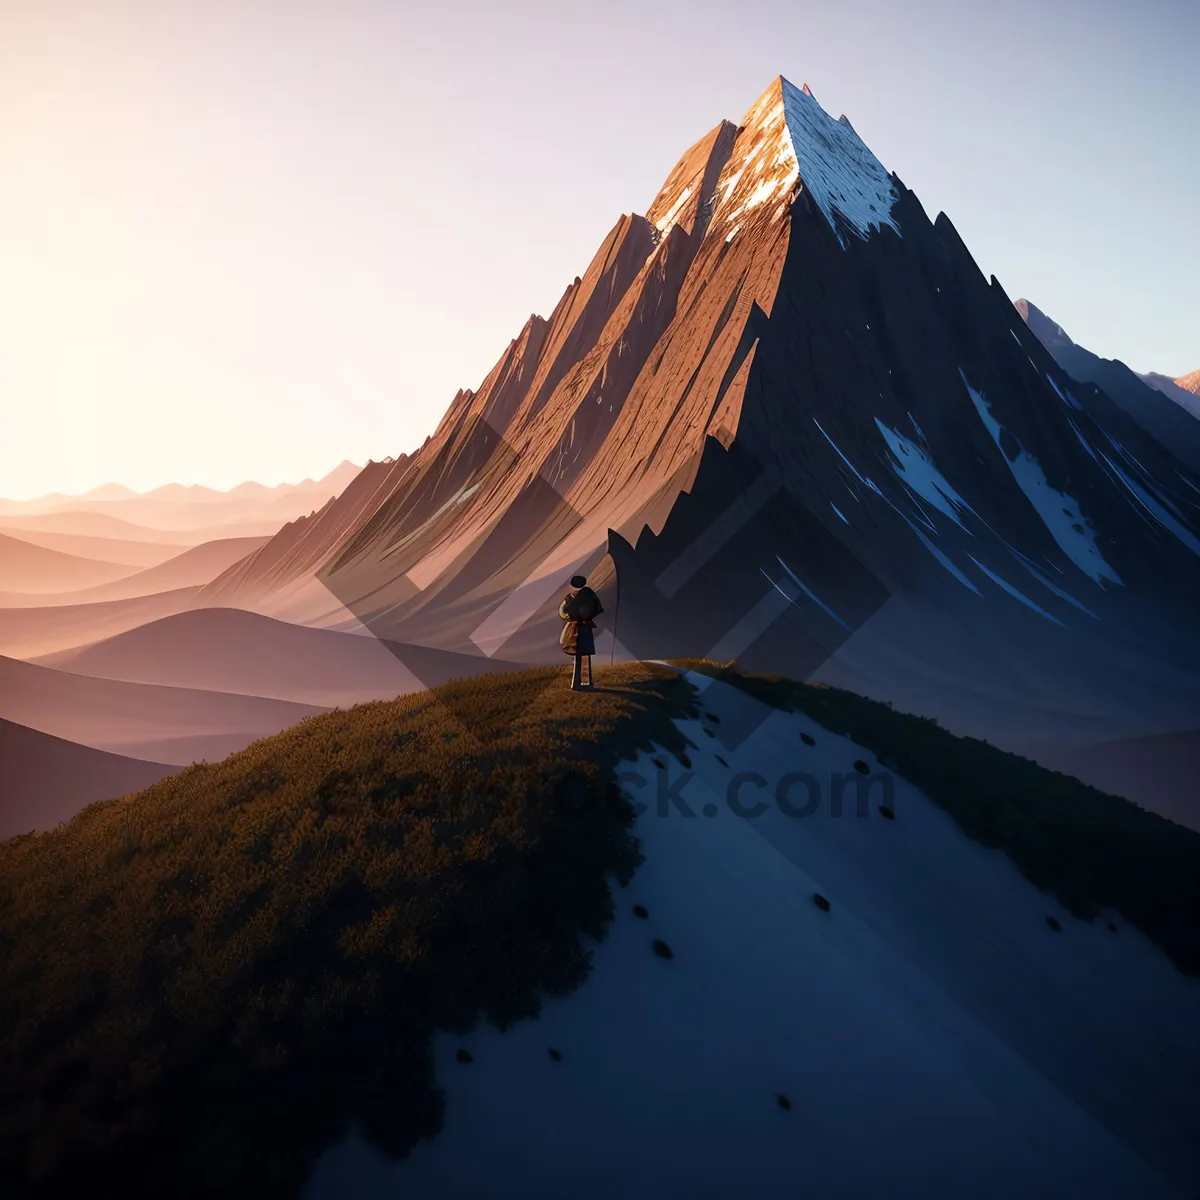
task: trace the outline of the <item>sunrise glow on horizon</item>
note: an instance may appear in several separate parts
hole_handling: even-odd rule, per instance
[[[547,315],[623,212],[645,212],[681,152],[725,117],[738,121],[775,75],[808,83],[832,116],[844,112],[879,159],[919,196],[930,218],[945,210],[985,274],[995,274],[1011,297],[1028,296],[1087,348],[1142,370],[1177,375],[1200,368],[1200,245],[1195,237],[1200,101],[1193,84],[1200,6],[1175,0],[1142,4],[1018,3],[746,3],[736,13],[720,4],[447,3],[437,8],[362,0],[345,3],[170,4],[117,0],[98,6],[52,1],[0,5],[0,498],[81,492],[114,480],[141,492],[171,481],[227,488],[249,479],[272,485],[412,450],[433,430],[458,387],[477,387],[532,311]]]

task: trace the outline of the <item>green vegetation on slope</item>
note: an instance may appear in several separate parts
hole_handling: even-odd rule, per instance
[[[598,673],[601,691],[572,695],[554,669],[486,676],[420,694],[314,717],[217,764],[198,764],[135,795],[94,805],[61,828],[0,843],[0,1174],[7,1196],[296,1196],[316,1158],[353,1124],[384,1152],[398,1155],[441,1126],[441,1105],[430,1054],[434,1031],[466,1031],[482,1017],[503,1025],[537,1012],[542,997],[577,987],[589,969],[586,937],[602,937],[613,915],[609,879],[627,880],[639,861],[632,811],[615,782],[620,760],[655,745],[686,759],[687,744],[672,720],[697,713],[692,688],[672,669],[634,663]],[[1111,906],[1147,933],[1185,970],[1200,975],[1200,836],[1011,754],[848,692],[688,662],[773,705],[803,711],[832,731],[849,736],[951,813],[968,836],[1005,851],[1029,879],[1085,918]]]
[[[1120,913],[1159,946],[1185,974],[1200,976],[1200,835],[1133,804],[984,742],[951,734],[932,719],[898,713],[887,704],[832,687],[755,674],[704,660],[680,660],[679,665],[713,676],[775,707],[804,713],[828,729],[872,750],[880,764],[923,790],[928,797],[950,813],[966,835],[985,846],[1002,849],[1031,883],[1056,897],[1077,917],[1094,920],[1105,907]]]
[[[320,1151],[355,1125],[383,1151],[398,1155],[441,1126],[441,1101],[432,1072],[431,1037],[436,1030],[466,1031],[484,1016],[502,1025],[537,1012],[541,997],[576,988],[590,968],[584,936],[602,937],[612,916],[608,876],[626,882],[639,861],[631,808],[614,781],[618,760],[652,744],[683,750],[672,719],[689,710],[693,693],[673,670],[638,664],[598,673],[598,693],[572,695],[554,669],[487,676],[411,696],[318,716],[215,764],[197,764],[134,795],[93,805],[61,828],[0,843],[0,1173],[7,1195],[296,1195]]]

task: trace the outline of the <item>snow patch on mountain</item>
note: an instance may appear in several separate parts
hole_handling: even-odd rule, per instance
[[[669,210],[654,223],[661,234],[666,234],[675,223],[692,193],[692,187],[685,186]]]
[[[1077,410],[1082,410],[1082,406],[1073,396],[1069,391],[1064,393],[1052,376],[1046,373],[1045,377],[1061,400],[1065,403]]]
[[[796,586],[815,604],[846,631],[852,633],[850,626],[831,608],[820,599],[796,574],[781,557],[777,556],[777,560]]]
[[[1105,578],[1120,585],[1121,579],[1104,558],[1096,545],[1096,535],[1074,499],[1050,486],[1040,465],[1034,457],[1020,445],[1010,431],[1006,431],[1017,445],[1016,455],[1011,460],[1001,444],[1002,428],[993,416],[986,398],[972,387],[960,368],[960,376],[985,427],[1002,454],[1014,479],[1038,513],[1047,529],[1059,547],[1078,568],[1100,585]]]
[[[622,784],[641,811],[635,827],[646,858],[627,889],[615,889],[616,917],[607,938],[592,948],[593,973],[575,993],[546,1000],[539,1018],[435,1039],[434,1055],[447,1109],[443,1131],[391,1163],[354,1134],[320,1160],[306,1198],[568,1196],[589,1200],[670,1196],[963,1197],[1053,1196],[1081,1200],[1179,1196],[1162,1172],[1189,1159],[1196,1129],[1193,1084],[1200,1057],[1195,1018],[1200,984],[1183,976],[1135,929],[1076,919],[1021,876],[1005,855],[967,840],[951,816],[905,780],[893,776],[892,821],[879,814],[879,782],[858,816],[852,787],[838,816],[824,786],[862,761],[881,776],[872,752],[798,714],[769,710],[725,684],[692,675],[720,724],[682,720],[691,762],[687,772],[664,752],[645,751],[623,767]],[[797,820],[812,792],[798,771],[820,786],[817,810]],[[1156,1164],[1130,1146],[1135,1140],[1160,1148]]]
[[[725,241],[729,240],[751,212],[776,199],[790,197],[798,183],[807,190],[844,248],[843,232],[848,228],[864,239],[884,224],[901,233],[890,212],[898,194],[887,172],[849,124],[832,119],[809,93],[797,88],[781,77],[757,102],[743,120],[743,139],[748,143],[741,159],[729,163],[716,193],[722,221],[733,226]]]
[[[893,459],[890,465],[897,476],[930,504],[960,526],[964,527],[958,514],[960,510],[970,513],[974,511],[935,466],[931,456],[924,448],[911,441],[876,418],[875,423],[889,446]]]
[[[1105,454],[1100,450],[1101,456],[1140,505],[1164,528],[1173,534],[1176,538],[1196,555],[1200,557],[1200,540],[1178,519],[1167,508],[1165,502],[1134,480]]]
[[[814,416],[813,420],[818,429],[835,451],[840,459],[849,469],[858,480],[862,484],[878,494],[882,494],[874,483],[859,472],[821,425]]]
[[[836,212],[864,241],[872,230],[887,225],[899,235],[900,229],[891,216],[891,209],[897,197],[893,184],[886,170],[848,123],[844,124],[830,117],[811,94],[795,87],[786,80],[781,80],[787,130],[802,183],[823,213],[843,246],[842,231],[833,216]]]

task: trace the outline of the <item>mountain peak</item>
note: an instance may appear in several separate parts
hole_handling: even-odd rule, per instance
[[[1200,369],[1199,369],[1188,374],[1178,377],[1174,381],[1178,386],[1196,395],[1200,395]]]
[[[1070,346],[1074,344],[1063,328],[1031,302],[1024,298],[1019,298],[1014,302],[1014,306],[1033,334],[1049,349],[1058,346]]]
[[[848,232],[865,239],[871,230],[887,225],[900,232],[890,213],[897,196],[890,175],[849,124],[831,118],[819,104],[807,84],[799,89],[782,75],[775,78],[743,118],[735,150],[718,183],[717,216],[728,228],[728,241],[758,209],[774,208],[771,220],[777,220],[799,186],[807,191],[844,247]]]
[[[728,158],[738,130],[732,122],[723,121],[690,147],[678,161],[646,213],[646,219],[656,228],[658,237],[665,237],[674,225],[679,225],[690,234],[698,223],[705,223],[710,215],[714,189],[720,170]]]

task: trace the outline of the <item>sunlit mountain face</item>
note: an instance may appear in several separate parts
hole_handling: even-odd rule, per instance
[[[946,215],[931,221],[915,196],[874,157],[847,119],[829,116],[810,92],[777,78],[738,124],[723,121],[684,153],[644,215],[624,215],[546,319],[533,314],[479,388],[458,393],[433,436],[413,454],[369,465],[319,513],[296,521],[199,592],[197,603],[239,605],[302,622],[369,630],[393,643],[513,661],[553,661],[561,584],[578,569],[622,603],[602,652],[614,656],[708,655],[847,685],[1032,755],[1189,728],[1200,719],[1200,652],[1194,615],[1200,595],[1200,480],[1186,453],[1155,438],[1112,395],[1067,373],[994,280],[983,277]]]

